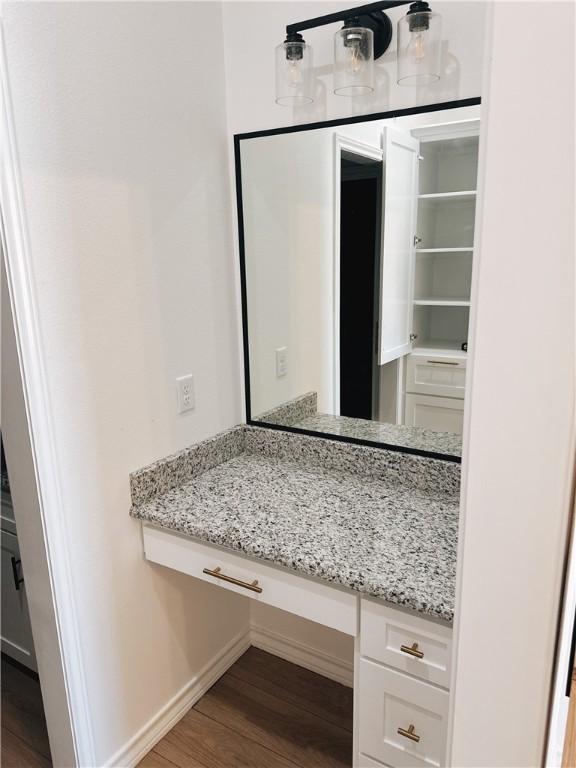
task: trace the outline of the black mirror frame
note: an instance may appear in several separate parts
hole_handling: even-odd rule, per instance
[[[244,226],[242,191],[241,156],[240,141],[269,136],[306,131],[405,116],[479,105],[482,100],[478,97],[371,114],[251,132],[234,135],[234,151],[239,253],[244,371],[246,421],[248,425],[330,440],[448,461],[454,463],[461,463],[461,457],[452,455],[432,452],[419,449],[326,433],[321,433],[295,427],[277,425],[253,420],[251,412],[248,322]]]

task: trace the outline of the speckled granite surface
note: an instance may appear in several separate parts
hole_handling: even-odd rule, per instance
[[[462,440],[461,435],[405,425],[397,425],[371,420],[326,414],[317,412],[317,392],[309,392],[257,416],[254,420],[280,426],[292,426],[310,431],[360,439],[382,444],[411,448],[438,454],[461,457],[462,449]]]
[[[258,428],[238,427],[131,475],[133,517],[311,576],[447,621],[453,619],[458,514],[459,465],[441,461]],[[204,467],[199,472],[195,459]]]
[[[291,426],[300,421],[317,413],[317,392],[309,392],[301,396],[295,398],[275,408],[265,412],[255,417],[254,420],[281,426]]]
[[[424,428],[401,425],[396,425],[362,419],[318,413],[292,423],[293,426],[312,431],[362,439],[390,445],[395,445],[460,457],[462,449],[462,440],[461,435],[447,432],[437,432]]]

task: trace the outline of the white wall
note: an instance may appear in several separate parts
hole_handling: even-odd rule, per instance
[[[297,664],[303,664],[314,671],[325,674],[342,683],[351,686],[353,681],[354,637],[256,601],[250,601],[250,617],[253,643],[272,653],[279,650],[281,655]]]
[[[333,95],[332,89],[333,35],[341,23],[307,31],[303,36],[313,48],[315,74],[318,80],[318,93],[314,104],[294,110],[275,105],[274,64],[274,48],[284,40],[286,24],[351,7],[351,3],[326,0],[322,2],[246,2],[239,0],[224,3],[227,95],[230,129],[235,133],[305,122],[310,122],[479,96],[482,80],[483,35],[487,2],[434,2],[433,9],[442,15],[442,27],[444,72],[440,81],[421,90],[396,85],[396,21],[407,12],[405,7],[394,9],[388,14],[394,25],[394,35],[389,49],[376,63],[376,89],[372,97],[352,98]]]
[[[476,292],[475,332],[471,346],[472,374],[466,415],[459,593],[459,637],[454,696],[454,739],[451,766],[534,766],[542,764],[570,501],[570,487],[574,465],[574,71],[574,4],[559,2],[522,4],[500,1],[494,5],[491,55],[487,83],[480,168],[485,163],[480,187],[479,254],[473,287]],[[542,35],[543,22],[554,19],[554,35]],[[510,45],[511,30],[522,45]]]
[[[246,140],[241,143],[243,199],[248,317],[250,338],[251,410],[254,417],[310,390],[319,393],[318,407],[321,412],[333,412],[333,341],[334,181],[333,175],[334,159],[333,131],[329,129]],[[287,348],[287,374],[281,378],[276,376],[275,349]]]
[[[143,561],[139,524],[129,518],[128,472],[241,420],[240,380],[227,155],[221,8],[216,3],[46,3],[11,3],[4,8],[8,71],[12,95],[36,297],[66,530],[95,748],[94,765],[103,765],[248,621],[245,601]],[[197,410],[182,417],[176,414],[174,377],[189,372],[195,374]]]

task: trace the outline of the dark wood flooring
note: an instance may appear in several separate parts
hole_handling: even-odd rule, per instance
[[[0,681],[1,697],[1,768],[51,768],[50,751],[39,682],[23,669],[9,662],[3,656],[1,662],[1,677]]]
[[[352,764],[352,689],[346,687],[255,648],[250,648],[154,748],[140,763],[140,768],[292,768],[349,768]]]

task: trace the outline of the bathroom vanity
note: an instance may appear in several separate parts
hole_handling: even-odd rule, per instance
[[[147,559],[244,596],[303,617],[354,637],[354,766],[437,766],[444,765],[450,685],[451,644],[454,604],[460,468],[457,463],[242,425],[131,474],[132,515],[142,521],[144,548]]]

